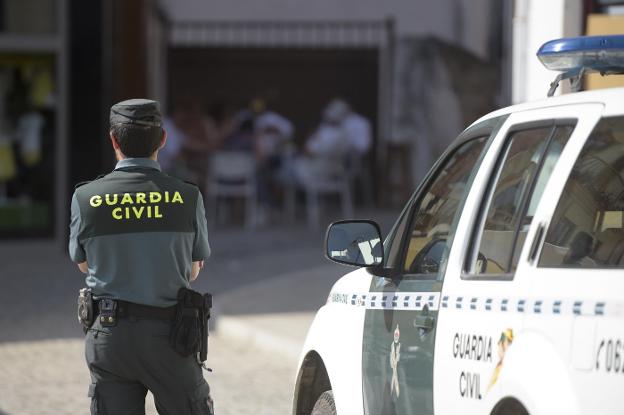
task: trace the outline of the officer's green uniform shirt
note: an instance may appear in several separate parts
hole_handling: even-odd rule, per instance
[[[72,260],[78,263],[87,261],[89,266],[86,283],[98,297],[107,297],[142,304],[163,307],[174,305],[179,287],[188,287],[193,262],[208,259],[210,254],[205,213],[201,193],[197,187],[162,173],[158,162],[145,158],[131,158],[120,161],[112,173],[77,188],[72,198],[69,250]]]

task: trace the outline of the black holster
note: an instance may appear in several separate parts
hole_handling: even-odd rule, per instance
[[[202,363],[207,360],[208,344],[208,321],[212,304],[212,294],[204,294],[185,288],[181,288],[178,292],[178,302],[176,306],[175,318],[172,325],[170,335],[170,342],[175,351],[183,356],[189,356],[193,354],[198,354],[198,361]]]
[[[83,331],[86,333],[93,323],[95,319],[95,307],[91,290],[90,288],[83,288],[79,290],[79,296],[77,301],[78,309],[78,320],[83,327]]]

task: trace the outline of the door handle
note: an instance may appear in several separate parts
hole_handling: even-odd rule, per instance
[[[434,326],[435,318],[434,318],[430,316],[418,316],[413,319],[413,325],[415,328],[419,328],[428,331],[432,330]]]

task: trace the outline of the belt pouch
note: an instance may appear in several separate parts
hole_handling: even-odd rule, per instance
[[[175,318],[171,328],[170,337],[170,343],[174,350],[179,354],[186,357],[195,354],[199,352],[205,340],[203,340],[204,331],[202,321],[204,297],[201,294],[186,288],[181,288],[178,292],[178,301],[176,308]]]
[[[212,296],[209,292],[203,295],[203,304],[201,316],[201,330],[202,340],[201,347],[199,353],[199,361],[204,363],[207,359],[208,349],[208,341],[209,331],[208,320],[210,319],[210,315],[212,306]]]
[[[77,301],[78,309],[78,320],[83,327],[85,334],[92,325],[95,317],[94,314],[94,307],[92,293],[90,288],[83,288],[79,290],[79,296]]]

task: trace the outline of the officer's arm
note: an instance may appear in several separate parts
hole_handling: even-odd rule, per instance
[[[77,263],[81,272],[87,273],[88,265],[86,261],[86,253],[80,241],[81,221],[80,209],[77,200],[75,193],[72,198],[71,207],[70,235],[69,238],[69,254],[72,260]]]
[[[192,267],[190,279],[192,281],[196,279],[204,264],[204,260],[208,259],[211,253],[211,252],[208,240],[207,229],[207,222],[202,197],[200,192],[198,192],[198,198],[196,206],[195,231],[195,237],[192,255]]]

